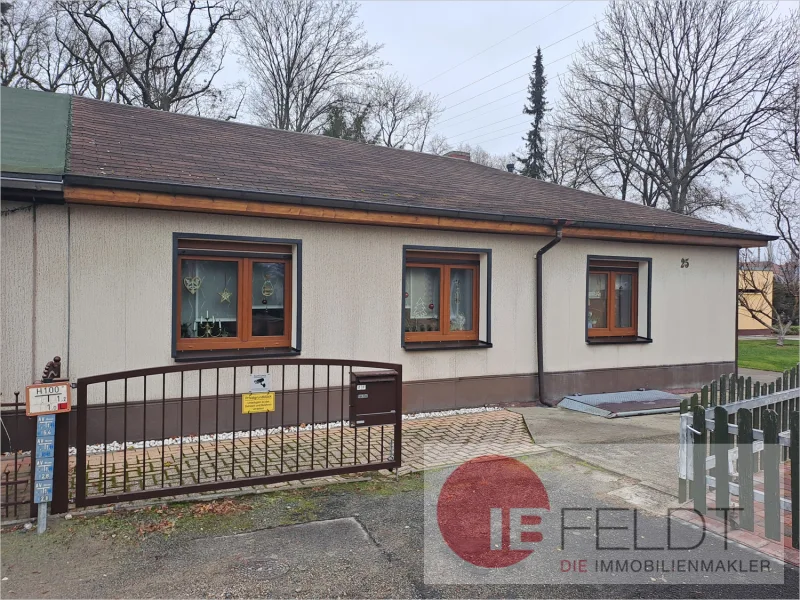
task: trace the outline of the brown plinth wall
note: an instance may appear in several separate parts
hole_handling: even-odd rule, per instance
[[[300,423],[339,421],[343,416],[348,419],[348,389],[331,388],[330,392],[303,390],[298,393],[287,391],[282,401],[280,394],[276,397],[276,411],[268,414],[241,415],[241,397],[222,396],[184,399],[182,408],[179,400],[148,401],[146,409],[141,402],[128,402],[125,419],[122,404],[96,405],[89,406],[87,414],[87,443],[92,444],[125,440],[161,439],[162,431],[166,437],[184,436],[226,432]],[[733,373],[734,362],[719,362],[698,364],[544,373],[545,398],[557,401],[567,395],[648,389],[670,389],[700,387],[723,374]],[[537,378],[535,374],[492,376],[406,382],[403,386],[404,413],[412,413],[536,401]],[[35,438],[35,433],[22,430],[27,427],[35,427],[35,419],[28,419],[23,416],[20,423],[20,435],[13,447],[18,450],[29,450],[25,441]],[[70,446],[75,444],[77,414],[73,411],[70,415]],[[3,451],[10,447],[3,433]],[[15,418],[10,415],[3,421],[10,422]],[[8,430],[14,431],[12,422]]]
[[[735,362],[721,362],[647,367],[640,367],[545,373],[544,378],[545,399],[557,401],[568,395],[576,394],[601,393],[636,390],[640,388],[651,389],[676,389],[699,388],[724,374],[734,373]]]

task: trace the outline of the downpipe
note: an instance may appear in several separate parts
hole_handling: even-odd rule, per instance
[[[556,237],[549,242],[538,251],[536,255],[536,345],[537,367],[538,397],[540,402],[546,406],[552,407],[556,404],[548,402],[544,398],[544,384],[543,377],[544,365],[543,338],[543,256],[552,248],[562,240],[563,235],[562,231],[566,220],[560,220],[556,227]]]

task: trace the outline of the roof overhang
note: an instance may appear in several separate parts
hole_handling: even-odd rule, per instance
[[[284,193],[191,186],[152,181],[70,175],[64,175],[64,199],[70,203],[134,207],[167,210],[188,210],[226,214],[245,214],[253,216],[350,223],[533,235],[555,235],[556,225],[564,219],[544,219],[479,212],[430,208],[396,204],[289,194]],[[745,247],[763,246],[777,237],[748,232],[730,233],[640,225],[627,225],[582,220],[565,222],[563,236],[568,237],[640,242]]]
[[[61,175],[56,175],[21,173],[13,173],[3,172],[0,176],[0,187],[4,200],[35,202],[63,202],[63,181]]]

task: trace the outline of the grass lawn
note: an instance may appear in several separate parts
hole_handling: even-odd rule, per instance
[[[798,340],[785,340],[783,347],[778,347],[774,339],[760,339],[756,340],[739,340],[739,354],[738,363],[739,367],[781,372],[794,366],[798,363],[800,348]]]

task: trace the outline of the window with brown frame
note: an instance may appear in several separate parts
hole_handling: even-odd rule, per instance
[[[471,254],[424,253],[410,252],[406,255],[404,297],[404,333],[406,342],[457,341],[478,340],[479,330],[479,283],[480,277],[479,256]]]
[[[638,335],[638,263],[625,261],[608,261],[594,260],[589,263],[587,294],[587,324],[589,337],[629,337]]]
[[[177,281],[176,347],[177,351],[273,348],[291,347],[292,305],[292,247],[288,245],[226,241],[186,239],[178,240]]]

